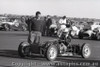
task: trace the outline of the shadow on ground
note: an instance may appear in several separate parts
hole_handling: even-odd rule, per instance
[[[17,50],[0,50],[0,56],[3,57],[15,58],[20,59],[33,60],[35,60],[44,61],[42,60],[46,61],[46,59],[41,56],[37,55],[33,55],[30,57],[21,58],[19,55]]]
[[[84,59],[80,57],[74,56],[75,57],[71,56],[73,57],[59,57],[55,60],[58,62],[53,62],[55,65],[52,67],[66,67],[66,65],[63,64],[67,64],[67,66],[68,67],[90,67],[90,65],[88,66],[83,66],[85,65],[81,66],[79,65],[73,66],[74,65],[69,66],[68,64],[73,63],[79,63],[77,64],[82,63],[92,63],[90,64],[98,62],[98,64],[100,63],[100,61],[88,59]],[[34,60],[36,62],[47,62],[47,60],[43,57],[42,57],[39,55],[35,55],[29,58],[20,58],[20,56],[18,54],[17,50],[0,50],[0,56],[3,57],[13,58],[18,59],[30,60]],[[96,65],[94,66],[92,65],[92,67],[98,67],[100,65]],[[2,67],[12,67],[10,66],[4,66],[0,65]],[[58,64],[60,65],[57,65]],[[52,65],[51,64],[51,66],[52,66]]]

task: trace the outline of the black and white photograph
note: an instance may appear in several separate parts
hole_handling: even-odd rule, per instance
[[[0,0],[0,67],[100,67],[100,19],[100,0]]]

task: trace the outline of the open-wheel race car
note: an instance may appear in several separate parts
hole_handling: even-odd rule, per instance
[[[46,41],[41,44],[34,44],[36,43],[32,44],[31,44],[27,42],[21,42],[18,48],[18,52],[21,58],[22,57],[29,57],[35,54],[39,54],[44,57],[48,60],[50,61],[54,61],[58,56],[69,56],[80,55],[84,58],[89,58],[91,54],[91,49],[89,44],[85,43],[83,45],[75,44],[71,44],[70,41],[71,43],[71,39],[69,35],[68,30],[63,32],[62,33],[61,37],[60,37],[57,39]]]
[[[87,26],[85,29],[85,27],[81,30],[80,30],[78,35],[79,39],[83,39],[84,37],[88,37],[93,40],[96,39],[94,40],[99,40],[100,38],[100,24],[94,24],[90,26]]]

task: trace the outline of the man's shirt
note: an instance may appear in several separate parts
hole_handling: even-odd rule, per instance
[[[66,19],[60,19],[59,21],[59,25],[60,23],[61,25],[66,24]]]
[[[61,29],[65,29],[66,27],[66,19],[60,19],[59,22]]]
[[[42,32],[43,28],[43,26],[44,20],[42,19],[38,19],[34,17],[35,18],[30,19],[32,20],[31,25],[31,30],[33,31],[37,31]]]

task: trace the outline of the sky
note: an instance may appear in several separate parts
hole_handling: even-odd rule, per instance
[[[61,16],[66,15],[68,17],[72,17],[87,18],[95,18],[100,19],[100,0],[0,0],[0,14],[6,14],[4,13],[8,14],[12,14],[25,15],[35,15],[36,10],[37,11],[40,11],[42,15],[56,15]]]

